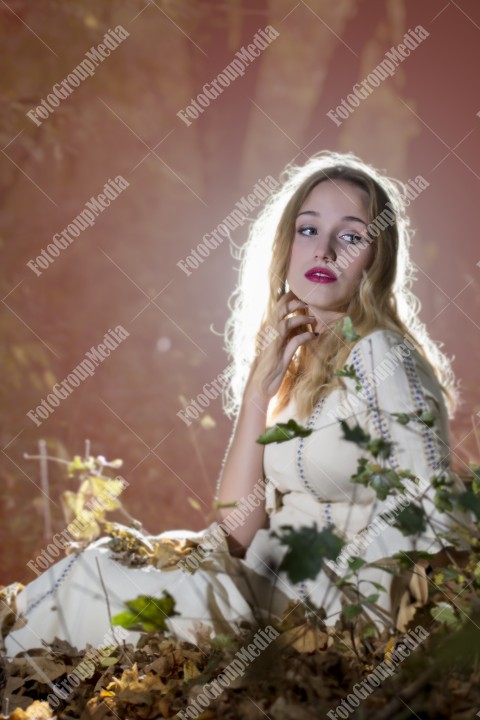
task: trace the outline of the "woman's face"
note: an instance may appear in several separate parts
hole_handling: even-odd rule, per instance
[[[370,267],[374,256],[371,244],[365,241],[368,222],[368,193],[353,183],[343,180],[324,180],[314,187],[303,204],[296,219],[294,239],[292,245],[287,280],[290,288],[298,298],[308,304],[308,312],[317,318],[316,332],[321,331],[323,323],[335,320],[343,315],[349,301],[360,284],[363,271]],[[357,257],[348,251],[349,245],[359,251]],[[340,266],[331,267],[341,257]]]

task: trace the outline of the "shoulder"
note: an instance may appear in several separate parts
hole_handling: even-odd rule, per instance
[[[433,370],[422,354],[420,349],[410,338],[395,330],[382,328],[374,331],[358,340],[351,350],[346,364],[352,364],[362,386],[373,385],[384,395],[392,393],[398,395],[407,391],[414,398],[421,402],[421,396],[428,395],[439,404],[443,404],[443,393]]]
[[[375,364],[384,360],[399,363],[404,365],[406,359],[411,359],[415,365],[424,366],[432,372],[423,357],[418,346],[408,337],[402,335],[399,331],[385,328],[375,330],[357,341],[351,350],[348,359],[350,362],[360,357],[364,362],[369,360]]]
[[[378,352],[382,350],[387,350],[396,345],[404,345],[409,351],[416,346],[407,338],[403,336],[399,331],[387,328],[379,328],[359,339],[353,347],[351,352],[367,351],[367,349],[374,348]]]

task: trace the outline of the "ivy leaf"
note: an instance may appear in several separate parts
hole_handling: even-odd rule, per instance
[[[460,494],[451,496],[459,507],[464,510],[472,512],[476,516],[477,520],[480,520],[480,497],[470,490],[468,490]]]
[[[401,510],[397,515],[394,524],[402,533],[404,535],[412,535],[424,532],[427,528],[425,513],[423,509],[417,505],[411,503],[409,506]]]
[[[452,479],[448,472],[444,471],[438,475],[434,475],[431,479],[431,483],[434,488],[443,488],[450,487],[454,484]]]
[[[377,496],[380,500],[385,500],[390,493],[391,485],[386,474],[384,473],[373,473],[370,477],[369,485],[375,492]]]
[[[346,441],[353,442],[361,447],[365,447],[367,443],[371,440],[371,436],[363,430],[361,426],[357,424],[351,429],[348,424],[345,420],[340,420],[341,427]]]
[[[379,455],[381,458],[388,459],[392,452],[393,443],[383,440],[383,438],[372,438],[367,444],[367,449],[376,459]]]
[[[174,610],[175,602],[174,598],[165,590],[163,592],[164,598],[157,598],[145,595],[141,595],[134,599],[124,602],[128,610],[119,613],[112,618],[112,624],[121,626],[127,629],[138,630],[142,630],[146,632],[163,631],[168,630],[165,622],[167,617],[177,614]]]
[[[369,482],[371,474],[371,468],[368,462],[367,458],[362,457],[358,459],[357,472],[350,477],[351,482],[367,486]]]
[[[359,339],[361,337],[356,332],[353,326],[351,318],[347,315],[343,320],[341,327],[339,327],[339,323],[337,321],[337,331],[341,333],[348,342],[353,342]]]
[[[340,377],[348,377],[355,380],[355,390],[359,393],[362,389],[361,381],[356,372],[355,368],[353,364],[349,364],[338,370],[333,373]]]
[[[436,508],[441,512],[451,512],[453,509],[452,499],[452,495],[447,488],[441,487],[436,490],[434,498],[434,503]]]
[[[330,527],[318,531],[316,525],[295,529],[290,526],[282,526],[280,533],[274,532],[270,534],[279,539],[281,544],[287,546],[287,551],[280,565],[279,570],[285,571],[293,584],[309,579],[315,579],[318,575],[322,568],[322,563],[324,559],[335,560],[341,552],[344,542]]]
[[[274,442],[278,443],[290,440],[296,437],[307,437],[312,433],[312,429],[308,429],[298,424],[294,419],[290,419],[287,423],[279,423],[267,428],[265,432],[260,435],[255,441],[259,444],[266,445]]]

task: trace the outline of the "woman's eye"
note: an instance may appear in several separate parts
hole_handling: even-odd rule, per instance
[[[352,239],[347,240],[348,243],[355,244],[360,242],[363,240],[362,236],[355,233],[344,233],[340,236],[343,238],[354,238]]]
[[[303,226],[299,228],[298,227],[297,232],[298,234],[306,236],[310,236],[316,234],[317,232],[316,228],[315,228],[311,226]]]

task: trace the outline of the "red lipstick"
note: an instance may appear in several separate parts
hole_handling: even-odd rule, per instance
[[[305,273],[305,277],[309,280],[313,282],[320,283],[329,283],[334,282],[338,279],[334,272],[329,269],[325,267],[318,266],[310,269]]]

